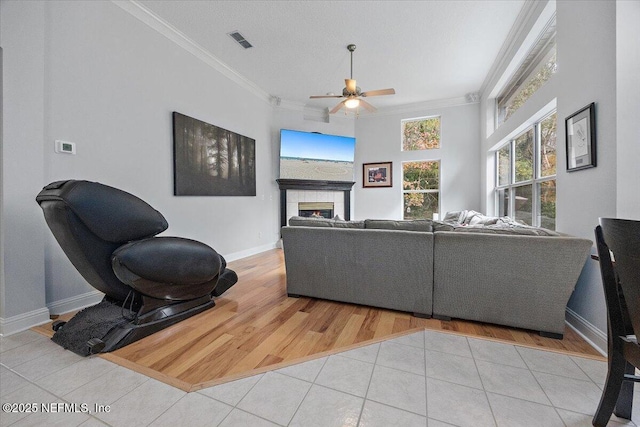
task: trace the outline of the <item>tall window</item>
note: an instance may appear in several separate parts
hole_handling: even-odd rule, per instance
[[[506,121],[539,89],[546,83],[557,70],[556,55],[556,27],[554,18],[547,26],[540,39],[528,54],[523,62],[496,99],[496,122],[497,128]]]
[[[496,151],[496,185],[495,190],[497,211],[499,215],[511,217],[529,224],[555,230],[556,204],[556,134],[557,120],[555,112],[539,121]]]
[[[439,213],[439,194],[440,172],[440,161],[415,161],[413,162],[403,162],[403,197],[404,201],[403,216],[404,219],[432,219],[434,213]]]
[[[440,116],[416,119],[402,120],[402,151],[408,151],[434,149],[440,148]]]

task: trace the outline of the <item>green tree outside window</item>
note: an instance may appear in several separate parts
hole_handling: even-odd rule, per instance
[[[440,117],[432,117],[423,119],[402,121],[402,151],[410,151],[432,149],[436,149],[440,148]]]

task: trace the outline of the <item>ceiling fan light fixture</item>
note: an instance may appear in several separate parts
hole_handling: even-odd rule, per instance
[[[347,99],[344,103],[345,107],[350,108],[355,108],[359,106],[360,104],[360,100],[356,98],[349,98],[351,99]]]
[[[356,44],[349,44],[347,47],[350,53],[351,59],[350,63],[351,69],[350,78],[344,80],[345,84],[341,95],[335,95],[331,92],[324,95],[314,95],[310,96],[310,99],[328,98],[345,98],[336,105],[333,109],[329,110],[329,114],[334,114],[344,107],[348,109],[354,109],[361,107],[370,112],[374,112],[377,110],[373,106],[363,99],[359,97],[365,97],[385,95],[391,95],[395,94],[395,90],[391,88],[387,89],[375,90],[363,92],[361,90],[357,85],[355,79],[353,79],[353,53],[356,48]],[[356,116],[359,115],[357,109],[355,112]]]

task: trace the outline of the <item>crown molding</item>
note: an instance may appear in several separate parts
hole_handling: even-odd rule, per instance
[[[376,116],[387,116],[400,114],[413,113],[423,110],[428,110],[451,107],[479,103],[479,101],[476,97],[472,97],[466,96],[444,99],[426,101],[417,103],[408,104],[380,109],[377,113],[364,115],[360,118],[364,118]]]
[[[351,109],[349,114],[345,115],[345,118],[353,120],[357,118],[363,119],[384,116],[388,116],[400,114],[415,113],[421,111],[472,104],[478,104],[480,100],[479,94],[474,92],[461,97],[433,100],[379,109],[373,113],[353,114]],[[288,101],[273,96],[272,101],[272,105],[277,108],[301,112],[303,112],[306,119],[315,120],[327,121],[327,117],[335,116],[328,114],[328,108],[312,107],[306,105],[302,103]]]
[[[135,0],[112,0],[113,3],[131,15],[150,27],[210,66],[223,75],[242,87],[246,89],[267,103],[272,103],[272,96],[242,75],[237,72],[173,26]]]
[[[488,86],[498,78],[497,74],[502,70],[504,70],[519,47],[523,36],[530,31],[528,24],[538,15],[548,2],[542,2],[535,0],[526,0],[503,44],[479,91],[480,97],[486,97],[486,89],[493,89]],[[554,2],[556,0],[548,0]]]
[[[304,103],[287,100],[276,96],[271,96],[271,105],[277,108],[302,112],[307,108]]]

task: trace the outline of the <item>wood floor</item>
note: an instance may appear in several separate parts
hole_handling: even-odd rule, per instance
[[[283,252],[279,248],[253,256],[229,264],[238,273],[239,282],[218,299],[214,308],[102,357],[187,391],[192,391],[273,369],[424,329],[433,329],[600,359],[606,360],[567,326],[563,340],[540,337],[536,332],[472,322],[454,320],[450,321],[416,318],[407,313],[306,298],[290,298],[286,296]],[[52,336],[50,326],[44,325],[35,329]]]

